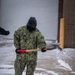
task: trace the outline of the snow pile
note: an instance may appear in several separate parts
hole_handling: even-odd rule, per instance
[[[73,71],[72,70],[68,63],[67,63],[59,58],[56,58],[59,60],[57,60],[59,64],[69,71]]]

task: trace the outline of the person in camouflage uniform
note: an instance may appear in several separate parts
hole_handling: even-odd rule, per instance
[[[15,75],[22,75],[23,71],[25,68],[26,67],[27,67],[26,70],[26,75],[34,75],[34,73],[37,63],[37,52],[22,53],[17,53],[17,49],[33,49],[40,48],[42,52],[46,52],[45,47],[46,47],[46,43],[45,42],[44,37],[41,33],[36,27],[37,26],[37,22],[35,18],[36,17],[30,17],[30,18],[26,26],[23,26],[19,28],[19,29],[15,31],[14,36],[14,45],[16,48],[16,58],[14,66],[15,71]]]

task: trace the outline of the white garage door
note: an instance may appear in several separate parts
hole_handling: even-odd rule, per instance
[[[42,33],[45,37],[45,39],[57,39],[58,23],[58,0],[2,0],[1,3],[1,27],[5,28],[5,29],[10,31],[10,35],[8,35],[8,37],[13,38],[14,31],[18,28],[23,25],[26,25],[27,22],[30,17],[32,16],[36,17],[38,25],[37,26]]]

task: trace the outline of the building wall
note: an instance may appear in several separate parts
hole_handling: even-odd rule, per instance
[[[63,14],[65,21],[65,47],[71,47],[75,48],[75,0],[64,0],[63,7]]]
[[[7,37],[13,38],[14,31],[21,26],[26,25],[26,24],[28,20],[31,16],[35,16],[38,22],[38,25],[37,26],[42,33],[45,37],[45,39],[51,39],[56,40],[57,38],[58,22],[58,0],[2,0],[1,4],[2,8],[2,12],[1,16],[2,14],[1,22],[1,26],[7,30],[11,31],[10,32],[10,36],[9,34]]]
[[[0,1],[0,27],[1,25],[1,0]]]

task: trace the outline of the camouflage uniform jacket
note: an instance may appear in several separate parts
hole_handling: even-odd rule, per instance
[[[38,29],[36,27],[36,30],[32,32],[29,32],[26,27],[27,26],[23,26],[19,28],[19,29],[15,31],[14,36],[14,45],[16,48],[17,49],[33,49],[46,47],[46,43],[45,42],[44,37]],[[25,59],[30,60],[37,60],[37,52],[31,52],[29,53],[24,53],[23,55]]]

